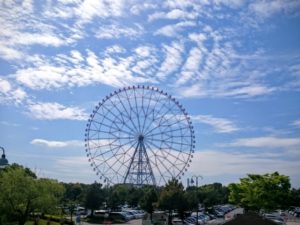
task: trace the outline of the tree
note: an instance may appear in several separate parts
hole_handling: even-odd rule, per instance
[[[59,201],[62,196],[64,190],[63,186],[56,181],[47,179],[37,179],[35,175],[34,177],[32,172],[20,166],[13,166],[5,168],[0,174],[0,208],[3,213],[6,220],[11,221],[17,220],[20,225],[24,225],[30,213],[34,212],[36,210],[43,213],[49,212],[55,209]]]
[[[255,174],[248,174],[248,177],[240,179],[240,184],[230,184],[228,188],[229,188],[229,202],[240,205],[246,209],[258,210],[261,209],[270,209],[287,208],[287,200],[290,195],[290,186],[289,176],[281,175],[277,172],[270,174],[259,175]]]
[[[156,189],[153,187],[149,187],[151,188],[147,189],[140,203],[141,204],[141,208],[146,211],[146,212],[150,214],[150,218],[152,222],[152,214],[154,210],[154,203],[156,203],[158,199],[158,195]]]
[[[182,184],[177,181],[179,180],[173,179],[168,182],[164,188],[163,188],[158,200],[158,207],[162,209],[170,211],[169,212],[169,225],[171,222],[171,214],[173,210],[178,210],[179,214],[180,212],[181,217],[183,217],[183,213],[188,207],[187,201],[184,195],[184,188]]]
[[[212,183],[214,184],[209,184],[199,187],[199,194],[200,202],[204,204],[206,208],[217,204],[223,204],[227,202],[228,200],[228,196],[227,192],[228,192],[227,188],[221,185],[223,184],[219,183]]]
[[[99,209],[103,202],[105,198],[104,197],[104,193],[102,188],[102,184],[96,183],[95,181],[89,188],[86,194],[85,201],[84,205],[85,205],[86,208],[91,209],[91,213],[92,217],[94,213],[94,210]]]
[[[294,189],[294,187],[291,191],[289,203],[290,206],[300,206],[300,189]]]

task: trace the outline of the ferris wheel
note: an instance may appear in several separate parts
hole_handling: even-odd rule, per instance
[[[170,95],[158,88],[146,86],[134,86],[116,90],[104,98],[95,108],[89,118],[85,132],[85,146],[88,159],[93,169],[103,182],[111,184],[128,183],[140,186],[148,184],[151,185],[162,185],[172,178],[180,179],[184,174],[189,166],[193,157],[195,145],[195,138],[192,123],[186,111],[180,103]]]

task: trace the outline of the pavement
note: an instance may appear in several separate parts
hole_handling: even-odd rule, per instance
[[[134,219],[136,220],[132,220],[125,223],[119,224],[109,224],[112,225],[142,225],[142,219]],[[79,225],[109,225],[107,224],[97,224],[93,223],[81,222],[81,224]]]

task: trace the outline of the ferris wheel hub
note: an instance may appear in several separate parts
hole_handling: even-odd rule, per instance
[[[138,140],[140,141],[138,142],[143,142],[144,140],[144,136],[143,135],[139,135]]]

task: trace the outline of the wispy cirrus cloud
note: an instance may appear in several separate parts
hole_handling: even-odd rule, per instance
[[[179,42],[174,42],[170,45],[163,45],[163,50],[164,56],[165,56],[159,69],[158,68],[157,76],[158,78],[163,80],[171,74],[177,71],[182,63],[183,61],[183,57],[184,47],[183,43]]]
[[[263,153],[259,154],[255,153],[230,153],[211,150],[201,150],[203,151],[198,151],[194,154],[193,163],[191,166],[190,171],[193,174],[198,174],[200,170],[205,176],[230,174],[233,175],[238,175],[238,177],[246,176],[246,174],[253,173],[263,174],[266,173],[272,173],[275,171],[288,175],[299,175],[297,171],[299,171],[300,167],[300,163],[299,158],[293,161],[285,159],[283,154],[275,154]]]
[[[277,13],[282,12],[287,14],[290,13],[295,13],[300,7],[300,2],[296,0],[283,0],[285,1],[277,0],[267,0],[263,1],[258,1],[250,3],[249,8],[252,12],[256,13],[256,15],[265,18],[269,17]]]
[[[108,25],[99,27],[95,32],[95,37],[99,39],[117,39],[123,37],[129,38],[131,39],[135,39],[139,36],[143,34],[144,30],[142,26],[138,24],[134,24],[136,25],[131,27],[115,24],[111,24],[113,25]]]
[[[166,13],[167,12],[156,12],[148,16],[148,21],[152,22],[152,21],[160,19],[167,19],[171,20],[188,19],[188,20],[195,19],[197,15],[195,12],[188,12],[181,9],[175,8],[177,9],[172,9],[172,10]]]
[[[30,88],[36,90],[49,90],[57,88],[80,86],[85,86],[97,83],[106,84],[115,87],[121,87],[136,83],[149,82],[154,79],[152,77],[138,76],[133,73],[132,69],[135,66],[144,67],[139,65],[141,60],[138,53],[132,56],[115,58],[108,55],[101,57],[97,56],[93,51],[87,49],[86,54],[83,54],[78,51],[72,50],[68,55],[64,54],[60,54],[50,59],[43,57],[35,61],[33,66],[17,70],[14,76],[17,82]],[[153,61],[147,64],[148,66],[152,66]]]
[[[300,127],[300,119],[296,120],[291,123],[291,125],[296,127]]]
[[[192,21],[183,21],[175,24],[169,25],[167,25],[163,27],[158,29],[154,34],[155,35],[161,35],[169,37],[175,37],[182,31],[186,28],[189,27],[195,27],[197,25],[196,22]]]
[[[32,117],[37,119],[44,120],[57,120],[61,119],[70,120],[85,120],[88,118],[88,114],[82,109],[78,107],[67,107],[61,104],[54,102],[38,102],[36,103],[30,103],[28,106],[28,110],[27,114]]]
[[[0,103],[5,104],[19,104],[27,98],[27,95],[25,91],[21,88],[11,84],[8,80],[1,78],[0,79]]]
[[[197,123],[201,123],[206,124],[213,127],[216,132],[219,133],[231,133],[240,130],[233,122],[227,119],[223,118],[214,117],[210,115],[192,115],[191,117],[194,122]]]
[[[42,139],[33,139],[30,143],[33,145],[35,145],[50,148],[63,148],[78,147],[82,147],[84,146],[84,142],[79,140],[75,140],[61,141],[53,141]]]
[[[225,144],[225,146],[234,147],[241,147],[262,148],[284,148],[293,147],[297,146],[300,147],[300,138],[286,138],[278,137],[266,136],[264,137],[245,138],[241,138],[233,141],[231,143]]]

